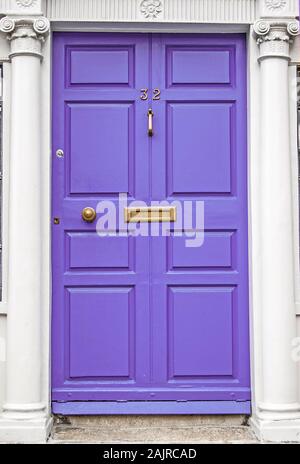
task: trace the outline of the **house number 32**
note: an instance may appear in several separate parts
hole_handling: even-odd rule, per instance
[[[145,101],[149,99],[149,89],[145,88],[146,89],[141,89],[141,93],[140,98],[141,100]],[[160,100],[161,93],[160,89],[157,88],[153,90],[153,95],[152,99],[155,100]]]

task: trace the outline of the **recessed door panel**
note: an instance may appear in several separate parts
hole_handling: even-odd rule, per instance
[[[135,331],[135,313],[133,288],[94,287],[92,288],[85,288],[67,289],[67,296],[69,307],[69,323],[70,333],[69,337],[70,361],[69,378],[79,378],[116,379],[133,379],[134,375]]]
[[[231,193],[231,103],[215,103],[194,102],[192,103],[173,103],[168,106],[168,162],[168,177],[170,184],[169,195],[186,193],[203,194]]]
[[[227,48],[219,49],[215,47],[196,46],[187,47],[168,47],[167,51],[168,69],[168,81],[169,85],[199,85],[230,84],[231,76],[231,69],[235,70],[231,59],[234,57],[234,50]]]
[[[193,381],[206,377],[233,376],[233,329],[232,325],[233,319],[232,315],[233,307],[233,288],[208,286],[196,287],[169,287],[168,301],[169,341],[169,373],[170,379],[189,378]]]
[[[176,271],[177,270],[197,270],[199,271],[207,269],[215,270],[220,269],[234,269],[234,257],[233,252],[235,248],[236,233],[232,231],[211,231],[207,230],[205,233],[205,238],[202,246],[196,247],[187,247],[186,237],[172,234],[168,240],[168,269]]]
[[[70,85],[99,85],[103,86],[118,85],[133,85],[134,73],[134,47],[103,46],[99,46],[92,47],[82,47],[78,48],[75,46],[69,48],[68,53],[68,58]]]
[[[80,270],[87,269],[91,271],[103,270],[112,272],[116,270],[124,271],[133,270],[134,260],[134,241],[128,237],[102,237],[100,241],[97,232],[68,232],[66,235],[66,246],[67,270]]]
[[[70,165],[69,169],[70,177],[70,193],[99,194],[124,192],[132,194],[133,183],[134,129],[134,103],[93,103],[69,104],[70,128]]]

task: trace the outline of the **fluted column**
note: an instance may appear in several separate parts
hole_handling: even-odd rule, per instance
[[[299,29],[297,21],[275,21],[259,20],[254,25],[255,38],[260,49],[260,97],[261,107],[260,122],[261,132],[260,137],[261,207],[260,227],[261,245],[261,277],[262,297],[261,301],[262,347],[262,398],[258,398],[257,407],[258,427],[280,427],[283,423],[287,426],[287,421],[295,421],[300,419],[299,388],[297,381],[297,365],[292,357],[292,342],[296,335],[296,326],[294,288],[293,212],[292,203],[291,155],[290,144],[289,89],[288,69],[290,56],[290,46]],[[296,432],[298,425],[294,422]],[[288,429],[293,423],[289,422]]]
[[[41,65],[43,41],[49,30],[49,21],[43,17],[4,17],[0,22],[0,30],[6,33],[10,42],[11,80],[10,169],[9,224],[9,271],[8,294],[6,399],[2,419],[6,421],[7,439],[11,437],[10,432],[19,427],[21,432],[16,435],[22,441],[42,439],[45,434],[46,420],[46,405],[42,397],[42,370],[49,366],[42,366],[41,319],[41,271],[42,267],[41,240],[41,88]],[[23,436],[21,431],[29,427],[30,433]]]

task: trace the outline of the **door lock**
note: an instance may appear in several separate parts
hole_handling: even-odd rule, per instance
[[[64,151],[62,149],[58,149],[56,152],[57,159],[58,158],[63,158],[64,156]]]

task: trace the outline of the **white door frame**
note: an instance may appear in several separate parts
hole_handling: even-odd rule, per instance
[[[160,0],[158,10],[139,8],[151,5],[151,1],[128,0],[126,12],[119,0],[112,9],[110,0],[0,0],[0,13],[6,16],[1,20],[0,55],[4,64],[4,210],[9,212],[4,217],[4,250],[9,250],[5,255],[5,300],[0,306],[0,311],[7,320],[6,392],[0,422],[0,441],[44,441],[51,430],[50,390],[51,236],[51,41],[49,30],[78,31],[221,32],[246,32],[248,44],[248,90],[249,230],[251,347],[253,410],[251,423],[258,436],[264,440],[283,441],[300,441],[300,409],[299,364],[295,356],[297,349],[296,327],[299,295],[297,177],[295,58],[295,48],[291,43],[297,33],[298,2],[294,0],[230,0],[231,8],[226,7],[226,0]]]

